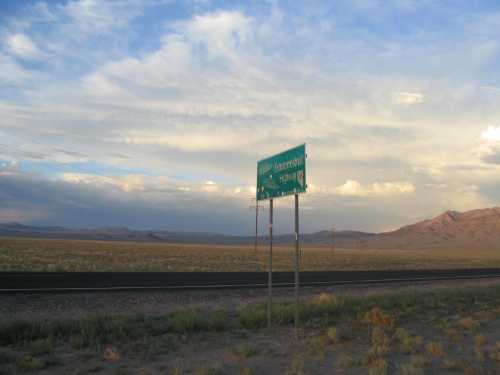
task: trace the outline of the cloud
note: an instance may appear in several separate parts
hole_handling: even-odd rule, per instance
[[[463,5],[451,8],[425,2],[410,6],[370,4],[359,6],[347,1],[312,6],[282,3],[204,3],[125,0],[106,2],[73,0],[62,3],[48,2],[22,8],[3,24],[2,40],[17,34],[27,36],[35,49],[49,57],[32,61],[22,58],[7,46],[0,51],[0,157],[17,162],[21,171],[40,174],[25,186],[45,185],[46,200],[29,201],[38,210],[53,212],[50,221],[67,220],[79,224],[77,210],[62,211],[70,201],[89,210],[79,223],[92,223],[91,215],[142,225],[133,207],[146,215],[152,203],[157,216],[148,223],[162,223],[163,207],[174,210],[182,218],[199,218],[183,228],[202,229],[204,202],[231,200],[230,217],[243,223],[247,209],[237,217],[235,207],[247,207],[248,190],[255,184],[255,161],[305,141],[308,148],[308,173],[311,189],[304,197],[307,203],[311,228],[321,229],[334,216],[346,228],[377,229],[377,225],[396,226],[414,215],[426,216],[451,207],[471,208],[481,202],[482,185],[490,182],[492,171],[500,160],[496,128],[485,130],[478,158],[478,136],[488,120],[500,116],[496,95],[485,95],[484,77],[495,76],[498,46],[496,22],[485,9]],[[479,186],[464,197],[458,186]],[[58,192],[67,197],[64,204],[50,200]],[[103,206],[130,217],[101,212]],[[420,21],[425,19],[431,26],[423,32]],[[17,172],[3,172],[3,177],[18,177]],[[439,22],[439,33],[433,32],[433,22]],[[38,191],[26,189],[26,194],[38,195]],[[102,208],[89,198],[93,193]],[[208,180],[216,181],[217,185],[205,185]],[[393,20],[401,20],[402,30]],[[352,176],[363,176],[358,182]]]
[[[500,142],[500,127],[496,127],[490,126],[486,130],[481,133],[481,139],[492,142]]]
[[[491,164],[500,164],[500,144],[492,143],[488,143],[481,145],[478,149],[478,153],[480,160],[486,163]]]
[[[36,45],[27,35],[20,33],[16,33],[7,36],[6,40],[6,44],[11,52],[16,56],[25,59],[30,59],[34,60],[41,59],[44,55],[39,49]]]
[[[493,86],[489,85],[484,85],[479,87],[480,89],[493,94],[500,94],[500,87]]]
[[[414,92],[400,92],[395,94],[395,99],[397,103],[405,105],[411,105],[420,104],[424,102],[424,98],[423,94]]]
[[[237,11],[222,11],[218,12],[195,16],[192,20],[186,23],[180,23],[178,29],[182,33],[195,43],[205,43],[210,57],[214,58],[221,56],[232,59],[236,58],[234,51],[244,44],[249,36],[250,32],[250,19]]]
[[[73,22],[77,26],[81,32],[92,33],[108,31],[114,28],[125,26],[129,21],[140,13],[140,8],[137,1],[104,2],[95,0],[72,0],[62,7],[63,11]]]
[[[76,175],[66,175],[51,179],[35,174],[26,173],[20,172],[9,175],[0,173],[0,206],[4,214],[0,218],[38,225],[61,225],[69,227],[94,227],[115,225],[146,229],[161,229],[195,231],[211,231],[236,234],[252,234],[255,217],[249,209],[251,187],[205,184],[181,185],[162,177],[140,176],[141,188],[128,189],[124,184],[130,180],[128,176],[100,178],[86,174]],[[306,210],[301,211],[304,232],[322,229],[333,219],[339,228],[352,229],[377,228],[372,224],[375,217],[378,225],[387,225],[402,220],[395,211],[382,202],[373,201],[375,206],[367,213],[362,206],[353,206],[340,195],[335,202],[314,195],[304,194],[301,199]],[[278,201],[275,207],[275,220],[277,233],[290,232],[293,227],[291,211],[292,200],[285,198]],[[261,234],[265,231],[265,220],[261,220]],[[333,203],[335,208],[333,217],[330,210]],[[219,188],[213,191],[205,188]]]
[[[0,222],[30,222],[36,220],[46,219],[47,216],[45,212],[28,209],[24,210],[14,209],[10,209],[0,208]]]
[[[139,191],[145,191],[145,185],[144,176],[136,175],[128,175],[116,177],[111,177],[88,174],[76,173],[64,173],[59,177],[62,181],[75,184],[85,184],[97,186],[103,186],[108,185],[116,187],[126,192]]]
[[[247,208],[248,204],[247,197],[239,198],[240,193],[228,187],[212,192],[203,191],[205,186],[193,186],[194,189],[178,186],[160,177],[150,179],[146,176],[128,176],[116,178],[102,178],[86,175],[68,175],[53,179],[48,179],[39,175],[22,173],[16,174],[0,174],[0,218],[8,221],[17,220],[27,223],[84,227],[90,227],[114,225],[125,225],[137,228],[159,228],[177,230],[198,230],[231,233],[240,233],[252,221]]]
[[[33,78],[33,74],[24,68],[20,65],[11,57],[4,54],[0,53],[0,82],[6,83],[10,85],[22,85],[29,81]]]
[[[487,129],[481,132],[481,142],[477,149],[477,154],[480,160],[486,163],[491,164],[500,164],[500,127],[489,126]]]
[[[370,185],[363,186],[361,183],[355,180],[347,180],[344,184],[339,186],[334,189],[335,193],[343,196],[364,197],[391,196],[391,195],[408,194],[414,193],[416,189],[414,185],[408,182],[382,182],[384,183],[375,182]]]

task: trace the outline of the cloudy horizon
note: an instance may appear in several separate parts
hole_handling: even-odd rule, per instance
[[[307,144],[308,193],[301,195],[301,228],[305,233],[334,227],[375,232],[389,230],[453,209],[461,211],[498,205],[500,194],[500,9],[491,2],[353,1],[290,3],[282,1],[231,2],[217,1],[64,0],[4,2],[0,7],[0,222],[15,221],[26,224],[74,227],[124,226],[140,229],[158,229],[251,234],[255,215],[249,207],[255,188],[257,160],[302,143]],[[292,232],[292,199],[276,200],[277,233]],[[261,214],[261,234],[265,231],[268,212]]]

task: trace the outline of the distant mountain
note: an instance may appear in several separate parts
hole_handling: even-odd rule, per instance
[[[404,226],[394,231],[378,234],[372,238],[365,245],[370,247],[379,248],[438,248],[442,247],[493,248],[500,248],[500,207],[495,207],[491,208],[479,209],[463,212],[449,210],[431,219],[421,221],[410,225]]]
[[[232,236],[215,233],[149,230],[145,231],[133,230],[126,227],[109,227],[90,229],[73,229],[61,227],[46,227],[28,226],[18,223],[0,223],[0,236],[34,237],[43,238],[77,239],[88,240],[105,240],[151,242],[186,243],[239,245],[246,244],[254,244],[254,236]],[[355,247],[359,239],[369,239],[373,234],[369,233],[350,231],[340,231],[334,234],[336,246],[347,247]],[[301,242],[308,245],[331,246],[333,234],[329,231],[321,231],[315,233],[301,234]],[[293,243],[295,234],[285,234],[283,235],[275,235],[273,240],[276,245]],[[260,244],[269,242],[267,236],[259,236],[258,240]]]
[[[321,231],[313,233],[301,234],[301,241],[304,245],[325,246],[331,246],[333,237],[337,248],[406,249],[441,248],[500,248],[500,207],[496,207],[463,212],[447,211],[433,218],[402,227],[394,231],[379,233],[369,233],[357,231],[338,231],[333,235],[331,231]],[[0,223],[0,236],[14,236],[71,239],[152,242],[185,243],[241,245],[245,244],[250,245],[254,242],[254,236],[233,236],[214,233],[150,230],[145,231],[137,230],[132,230],[126,227],[109,227],[90,229],[73,229],[53,226],[43,227],[28,226],[18,223]],[[274,243],[278,245],[292,244],[295,238],[294,234],[275,235]],[[267,236],[260,236],[258,239],[261,244],[269,242]]]

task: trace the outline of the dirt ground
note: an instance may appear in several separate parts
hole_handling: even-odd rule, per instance
[[[174,335],[167,334],[148,339],[107,342],[94,347],[77,347],[71,342],[60,341],[49,343],[39,340],[23,345],[0,346],[0,374],[20,373],[61,374],[227,374],[371,374],[500,374],[500,280],[477,281],[461,281],[366,287],[309,288],[302,291],[302,300],[334,301],[345,297],[366,298],[377,296],[388,308],[371,307],[356,314],[337,315],[333,318],[316,322],[314,318],[304,321],[296,340],[292,325],[276,323],[273,328],[247,329],[240,327],[214,332],[192,332]],[[185,311],[188,307],[206,311],[224,308],[229,311],[228,319],[234,319],[242,305],[250,305],[265,301],[265,289],[252,290],[135,293],[124,292],[108,294],[90,293],[51,295],[0,295],[0,322],[7,323],[21,320],[44,321],[81,318],[90,314],[135,314],[160,315],[170,311]],[[432,308],[418,310],[420,300],[411,301],[406,305],[392,308],[383,298],[398,293],[426,293],[432,290],[446,294],[464,290],[464,296],[449,302],[432,301]],[[293,296],[293,290],[276,290],[276,301],[289,302]],[[485,297],[475,297],[476,290],[494,290]]]
[[[196,308],[214,310],[222,308],[234,311],[247,304],[267,301],[267,289],[257,289],[196,290],[174,291],[150,291],[86,292],[51,294],[44,293],[24,294],[0,294],[0,320],[6,321],[16,319],[49,319],[80,318],[90,314],[115,314],[124,313],[163,314],[167,312]],[[428,282],[394,283],[370,285],[352,285],[313,287],[302,287],[300,294],[302,299],[309,299],[320,293],[332,293],[338,296],[358,296],[401,291],[424,291],[430,288],[449,289],[467,287],[500,285],[500,278],[467,280],[448,280]],[[293,288],[273,288],[273,297],[275,302],[292,301],[294,294]]]

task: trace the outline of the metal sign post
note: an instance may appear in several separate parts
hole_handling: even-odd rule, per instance
[[[255,209],[255,227],[254,236],[255,234],[254,243],[254,254],[256,262],[258,263],[258,218],[261,211],[263,212],[265,207],[259,206],[259,202],[256,198],[256,197],[249,198],[253,201],[257,201],[255,205],[250,205],[249,208],[251,209]]]
[[[298,194],[305,192],[307,188],[305,160],[306,162],[305,144],[303,144],[268,158],[259,161],[257,165],[257,184],[256,195],[257,201],[269,199],[270,203],[269,228],[270,245],[269,250],[268,281],[268,295],[267,318],[268,327],[271,327],[272,313],[272,273],[273,229],[273,198],[283,197],[289,195],[294,195],[295,199],[295,268],[294,274],[295,284],[295,314],[294,318],[295,326],[295,334],[298,338],[299,314],[299,284],[300,260],[299,237],[299,205]]]
[[[273,247],[273,199],[270,199],[269,229],[269,235],[270,239],[269,246],[269,251],[268,274],[268,297],[267,314],[268,328],[272,327],[271,326],[272,312],[272,269]]]
[[[298,194],[295,194],[295,314],[294,318],[295,328],[295,335],[297,339],[298,337],[299,313],[299,199]]]
[[[257,256],[258,250],[258,219],[259,209],[258,200],[256,200],[256,204],[255,225],[255,235],[254,246],[254,250],[255,256]]]

